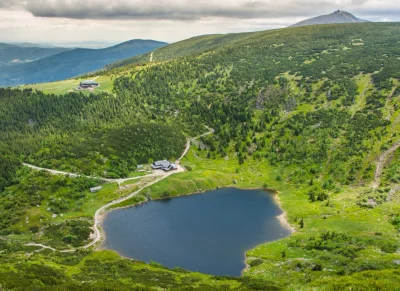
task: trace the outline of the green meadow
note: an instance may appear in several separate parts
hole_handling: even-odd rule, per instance
[[[99,92],[103,92],[112,93],[113,87],[113,82],[110,76],[99,76],[99,78],[94,77],[84,78],[85,77],[80,78],[76,78],[59,81],[46,83],[32,84],[20,86],[17,88],[26,89],[31,89],[43,91],[44,93],[49,94],[61,95],[72,92],[81,92],[85,94],[89,94],[91,92],[95,93]],[[81,81],[93,79],[101,85],[92,91],[86,90],[78,90],[77,88]]]

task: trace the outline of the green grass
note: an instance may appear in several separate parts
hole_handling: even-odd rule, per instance
[[[296,230],[290,237],[274,242],[258,246],[254,249],[247,252],[247,263],[257,260],[261,262],[245,271],[245,277],[258,278],[278,281],[284,285],[298,284],[298,282],[305,284],[310,281],[319,280],[328,286],[328,282],[337,281],[343,272],[353,279],[353,284],[360,284],[357,273],[367,268],[395,268],[394,260],[400,259],[400,254],[382,252],[381,248],[388,242],[395,243],[397,239],[397,231],[391,224],[388,214],[398,211],[400,207],[399,199],[390,203],[385,203],[373,209],[362,208],[357,205],[358,196],[365,188],[355,187],[346,187],[337,193],[330,193],[329,206],[326,201],[311,203],[308,198],[308,185],[292,185],[288,179],[276,179],[281,175],[286,176],[290,175],[291,169],[276,170],[264,162],[257,162],[249,158],[241,168],[235,159],[226,160],[222,158],[212,159],[206,159],[206,153],[193,149],[183,161],[184,165],[190,165],[193,170],[189,172],[174,175],[143,191],[143,195],[150,195],[153,199],[165,198],[165,192],[170,197],[199,192],[222,187],[261,188],[265,185],[278,190],[281,206],[287,214],[288,221]],[[327,231],[348,236],[348,240],[359,246],[360,250],[355,251],[355,259],[349,261],[347,255],[341,254],[348,248],[347,241],[338,241],[332,243],[337,250],[332,251],[309,249],[305,248],[310,239],[318,238]],[[317,264],[321,264],[323,269],[319,272],[311,269]],[[303,217],[305,224],[304,228],[300,228],[299,221]],[[283,250],[287,256],[282,257]],[[372,274],[379,276],[378,272]]]
[[[391,40],[397,41],[399,24],[351,24],[275,30],[248,34],[206,36],[173,45],[154,52],[155,63],[136,66],[137,62],[148,62],[148,54],[116,65],[133,65],[100,73],[126,76],[115,82],[116,99],[104,94],[100,99],[77,96],[56,96],[45,98],[24,92],[16,95],[10,107],[10,98],[4,98],[3,140],[17,140],[10,145],[18,150],[20,144],[30,149],[39,144],[32,154],[40,158],[52,149],[58,157],[68,156],[81,167],[102,158],[95,154],[84,160],[73,155],[62,155],[56,150],[65,149],[67,140],[65,120],[70,120],[68,130],[75,132],[80,129],[85,139],[95,128],[111,129],[138,122],[179,123],[188,132],[201,132],[204,123],[216,129],[216,134],[203,140],[207,150],[199,151],[195,145],[182,162],[191,171],[174,175],[144,190],[137,196],[116,206],[124,207],[142,202],[147,198],[160,199],[210,190],[218,187],[275,188],[288,221],[296,230],[290,237],[257,247],[247,252],[247,263],[251,266],[239,280],[247,280],[256,286],[259,279],[272,281],[289,290],[364,290],[369,287],[379,289],[398,284],[398,224],[394,219],[400,214],[400,200],[396,195],[389,201],[384,200],[384,187],[392,187],[398,176],[398,152],[384,171],[383,186],[370,192],[376,158],[399,139],[400,126],[399,95],[394,93],[399,84],[394,45],[388,45]],[[96,282],[108,277],[113,279],[112,284],[122,282],[174,290],[177,279],[185,286],[201,286],[195,278],[201,278],[214,286],[239,284],[235,281],[190,273],[185,277],[167,270],[169,278],[160,275],[161,265],[136,263],[140,269],[131,268],[131,262],[105,252],[69,254],[67,263],[56,259],[43,251],[47,256],[33,257],[32,261],[41,261],[58,270],[62,269],[80,281]],[[91,220],[96,209],[117,197],[124,196],[139,188],[129,180],[120,190],[115,184],[105,185],[104,190],[83,201],[80,211],[68,211],[53,219],[46,209],[51,198],[35,209],[35,192],[31,193],[30,224],[26,224],[24,215],[14,226],[19,232],[7,237],[7,241],[16,242],[13,250],[2,256],[2,263],[12,261],[8,266],[18,270],[15,261],[6,257],[9,253],[23,258],[25,248],[18,249],[18,243],[36,240],[56,244],[59,236],[41,237],[28,232],[30,226],[59,224],[63,235],[70,229],[61,224],[66,220],[76,219]],[[50,92],[65,93],[71,86],[71,79],[60,83],[34,85]],[[270,88],[282,89],[265,97],[263,110],[253,110],[258,95]],[[132,144],[127,137],[118,133],[110,139],[110,145]],[[371,209],[362,201],[379,197],[379,204]],[[352,46],[353,40],[362,36],[366,46]],[[323,201],[315,201],[315,192],[329,196]],[[5,194],[4,205],[18,195]],[[65,188],[55,198],[68,197]],[[44,128],[37,131],[31,129],[35,122]],[[64,111],[51,106],[66,108],[75,102],[76,106]],[[26,133],[32,143],[19,139]],[[102,143],[96,143],[93,152],[97,153]],[[33,112],[39,117],[28,124]],[[252,289],[264,290],[265,283]],[[239,165],[238,160],[244,156],[244,165]],[[123,147],[115,152],[127,153]],[[13,205],[18,206],[21,199],[17,199]],[[58,166],[66,166],[64,159]],[[186,58],[170,60],[191,54]],[[4,96],[14,96],[9,91]],[[24,261],[26,267],[33,263]]]
[[[85,197],[76,202],[76,206],[72,206],[53,217],[54,211],[49,208],[49,202],[55,199],[63,199],[63,193],[68,193],[68,189],[64,188],[59,189],[57,193],[51,193],[46,202],[46,200],[37,207],[30,207],[21,218],[21,220],[13,225],[11,229],[16,233],[20,233],[23,237],[19,238],[28,241],[32,241],[43,244],[62,249],[69,248],[66,244],[61,241],[61,237],[57,239],[41,234],[41,232],[52,226],[57,225],[61,226],[64,222],[79,220],[85,220],[89,222],[89,226],[93,224],[94,213],[102,206],[116,199],[127,195],[131,192],[133,188],[129,188],[118,190],[117,183],[111,184],[104,184],[102,190],[96,193],[91,193],[87,190],[85,194]],[[73,177],[68,183],[74,183]],[[35,232],[30,231],[33,229],[39,230]]]
[[[81,92],[85,94],[89,94],[90,90],[76,90],[76,86],[77,87],[81,81],[87,80],[87,78],[73,78],[75,79],[70,79],[59,81],[46,83],[42,83],[30,85],[19,86],[19,88],[24,89],[34,89],[42,91],[45,93],[50,94],[62,95],[72,91],[75,92]],[[111,93],[113,88],[113,81],[111,76],[105,75],[97,77],[96,81],[101,85],[93,90],[97,92],[103,91]]]
[[[353,114],[358,111],[365,107],[367,90],[373,88],[372,83],[371,75],[370,74],[366,75],[361,74],[355,78],[355,80],[358,86],[358,93],[357,97],[356,102],[350,109],[350,112]]]
[[[281,207],[286,211],[288,222],[297,230],[289,237],[275,242],[260,245],[247,252],[247,264],[254,265],[245,271],[243,279],[273,281],[282,286],[287,286],[287,290],[293,290],[310,283],[314,286],[319,282],[318,290],[330,290],[330,285],[341,284],[340,276],[347,274],[344,280],[356,286],[362,284],[364,271],[373,268],[367,276],[376,278],[385,277],[382,287],[392,281],[391,277],[384,274],[391,274],[396,278],[391,270],[382,271],[382,269],[395,269],[394,261],[400,259],[399,253],[385,252],[381,250],[387,242],[393,243],[397,241],[397,231],[390,222],[389,214],[399,212],[400,206],[399,197],[389,203],[384,203],[373,209],[362,208],[357,205],[358,197],[367,188],[359,187],[344,187],[338,192],[331,192],[329,202],[310,202],[307,194],[310,186],[305,183],[293,183],[289,178],[295,169],[290,167],[281,169],[272,167],[265,161],[257,161],[249,157],[241,167],[232,154],[225,158],[208,159],[205,151],[200,151],[193,147],[181,163],[191,166],[192,171],[176,174],[142,191],[139,195],[112,208],[129,206],[145,201],[145,196],[150,196],[154,199],[165,198],[165,193],[172,197],[223,187],[256,188],[268,187],[278,190]],[[85,217],[89,219],[100,205],[137,190],[138,186],[129,187],[123,190],[118,190],[116,184],[105,184],[103,190],[95,194],[95,199],[88,200],[83,207],[84,211],[67,213],[54,219],[51,223],[61,223],[65,220]],[[112,252],[96,252],[87,256],[77,264],[69,267],[65,270],[69,276],[83,276],[82,272],[86,272],[88,265],[96,261],[96,271],[92,271],[92,277],[109,262],[116,264],[125,264],[123,259]],[[217,286],[228,285],[232,287],[241,285],[236,281],[228,279],[216,280],[210,276],[194,273],[178,273],[164,269],[157,265],[147,265],[140,263],[134,263],[132,271],[135,275],[139,269],[151,273],[161,271],[173,274],[174,281],[179,282],[188,278],[201,278],[202,283]],[[340,235],[345,234],[348,238],[343,241],[328,240],[326,250],[309,248],[310,242],[317,241],[327,231]],[[25,242],[36,239],[34,235],[17,236],[13,235],[14,240]],[[354,246],[359,246],[352,259],[341,253]],[[37,241],[61,247],[58,241],[53,238],[48,238]],[[318,263],[323,267],[320,271],[312,270]],[[45,209],[31,209],[43,215]],[[304,228],[300,228],[299,219],[304,219]],[[202,288],[197,282],[190,286]],[[52,263],[53,267],[58,268],[58,263]],[[135,266],[141,266],[137,270]],[[281,256],[284,251],[285,257]]]
[[[238,278],[219,277],[186,271],[179,268],[170,270],[156,263],[147,264],[132,260],[126,260],[120,257],[117,253],[110,251],[86,252],[80,252],[72,254],[55,254],[43,252],[32,254],[28,260],[22,264],[16,262],[26,260],[23,253],[13,255],[14,262],[8,262],[0,266],[0,280],[4,286],[12,286],[14,290],[142,290],[146,291],[167,290],[187,290],[188,286],[193,290],[203,291],[208,290],[255,290],[250,288],[251,282]],[[272,282],[265,282],[264,286],[274,286]],[[20,276],[29,272],[31,276]]]

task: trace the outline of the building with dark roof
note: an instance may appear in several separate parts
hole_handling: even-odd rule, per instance
[[[100,84],[92,80],[87,80],[85,81],[80,82],[80,87],[83,88],[92,88],[100,86],[98,85]]]
[[[170,163],[169,161],[165,160],[160,160],[162,161],[157,161],[152,164],[151,166],[154,170],[159,169],[166,171],[176,170],[177,168],[176,164]]]

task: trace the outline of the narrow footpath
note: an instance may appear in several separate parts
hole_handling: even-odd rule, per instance
[[[214,129],[209,128],[208,127],[209,131],[203,134],[193,138],[187,140],[187,142],[184,151],[181,156],[176,162],[177,170],[169,172],[165,172],[154,174],[138,177],[136,179],[147,177],[158,177],[157,179],[147,184],[135,192],[108,203],[100,208],[95,212],[93,229],[94,231],[93,240],[85,246],[80,247],[71,249],[60,250],[57,251],[63,252],[72,252],[78,249],[86,249],[91,247],[102,241],[101,223],[101,219],[103,215],[107,210],[111,206],[118,204],[130,199],[141,192],[144,189],[149,187],[174,174],[179,173],[186,171],[186,170],[180,163],[181,161],[186,155],[190,149],[192,141],[194,141],[204,136],[209,135],[214,133]],[[37,170],[44,170],[48,171],[52,174],[57,175],[67,175],[75,177],[83,176],[77,174],[48,169],[38,167],[28,164],[24,164],[24,165]],[[29,243],[25,246],[35,246],[56,251],[58,250],[51,247],[40,244],[34,243]],[[132,178],[128,179],[104,179],[104,181],[111,182],[117,182],[119,185],[121,181],[126,181],[131,180],[136,178]]]
[[[372,183],[373,188],[378,188],[380,185],[380,179],[383,172],[384,168],[387,163],[389,158],[400,146],[400,141],[399,141],[396,143],[382,154],[379,158],[377,164],[376,170],[375,172],[373,184]]]

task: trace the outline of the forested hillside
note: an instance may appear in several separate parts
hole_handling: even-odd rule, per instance
[[[173,58],[192,55],[206,52],[222,46],[231,44],[237,41],[247,37],[251,34],[248,33],[236,33],[238,34],[214,35],[207,35],[194,37],[190,39],[171,44],[165,47],[157,49],[153,52],[153,56],[152,61],[155,62],[168,60]],[[111,69],[125,66],[134,63],[148,63],[151,57],[151,53],[146,53],[148,54],[139,55],[110,64],[106,66],[106,69]]]
[[[0,202],[5,210],[11,208],[8,202],[18,195],[25,198],[15,218],[11,213],[2,231],[13,235],[4,238],[6,242],[0,260],[8,260],[0,271],[1,278],[14,271],[26,241],[53,242],[54,248],[68,244],[82,245],[88,238],[84,223],[78,225],[67,221],[93,215],[89,193],[77,197],[78,205],[73,204],[75,190],[68,197],[67,204],[60,203],[58,195],[46,192],[47,187],[60,189],[58,193],[94,183],[86,180],[44,181],[20,166],[19,161],[61,170],[67,169],[83,173],[115,177],[125,177],[134,165],[161,158],[176,158],[183,150],[184,136],[194,136],[205,131],[207,126],[215,130],[213,135],[203,137],[193,145],[190,155],[183,162],[191,171],[177,175],[149,189],[140,199],[186,194],[223,186],[254,187],[274,188],[283,192],[280,197],[289,221],[296,230],[291,237],[278,242],[258,247],[247,254],[249,267],[242,278],[201,277],[205,285],[199,283],[199,274],[161,270],[159,266],[146,266],[162,277],[158,283],[150,283],[145,275],[139,276],[138,265],[103,253],[79,252],[64,259],[60,255],[32,254],[33,260],[51,260],[58,280],[51,283],[61,288],[82,281],[93,282],[106,269],[110,277],[99,281],[98,285],[84,285],[88,289],[101,286],[104,290],[114,281],[115,290],[134,288],[153,291],[157,287],[179,289],[181,280],[192,280],[198,290],[237,288],[241,290],[253,290],[314,288],[318,290],[362,289],[371,286],[378,291],[397,284],[399,255],[398,233],[400,206],[398,183],[399,179],[400,111],[400,23],[363,23],[302,27],[234,35],[200,37],[165,47],[153,53],[153,63],[148,54],[110,66],[102,74],[113,79],[113,92],[87,95],[74,93],[57,96],[30,89],[20,90],[0,89],[0,148],[2,154],[0,189],[4,189]],[[48,215],[44,227],[40,221],[39,209],[45,211],[49,206],[68,214],[66,220],[58,220],[61,231],[51,231],[54,225]],[[44,267],[27,263],[17,273],[29,272],[32,279],[46,280]],[[117,195],[111,184],[99,203]],[[28,227],[45,228],[43,236],[30,233]],[[30,220],[21,227],[25,212],[36,217],[36,222]],[[25,189],[30,188],[33,181],[37,181],[37,190],[28,195]],[[3,279],[7,287],[18,290],[15,283]],[[88,213],[81,214],[82,205],[88,206]],[[74,271],[60,269],[74,264]],[[109,261],[118,262],[112,271]]]
[[[84,97],[78,94],[65,95],[60,97],[27,91],[22,92],[10,91],[10,94],[21,94],[19,98],[12,98],[11,104],[3,106],[4,139],[23,134],[19,142],[26,145],[27,132],[34,134],[52,129],[52,136],[47,138],[47,144],[61,142],[57,128],[64,134],[66,130],[82,126],[91,131],[104,126],[119,125],[141,121],[171,121],[197,133],[204,123],[216,129],[216,135],[213,141],[211,154],[224,155],[230,144],[234,143],[238,157],[248,156],[248,150],[260,158],[265,157],[273,164],[306,164],[310,166],[327,162],[325,167],[332,168],[332,177],[343,183],[360,182],[363,178],[371,175],[372,168],[368,168],[366,158],[378,141],[385,137],[390,141],[392,137],[384,134],[384,128],[393,133],[394,125],[387,114],[396,109],[395,99],[387,97],[398,94],[396,78],[399,78],[398,25],[394,24],[354,24],[325,27],[297,28],[240,35],[240,40],[199,56],[180,58],[144,68],[134,66],[130,73],[115,79],[114,84],[114,97],[105,94]],[[32,147],[22,153],[32,155],[36,147]],[[31,116],[37,106],[44,109]],[[10,102],[10,97],[4,97],[3,102]],[[309,138],[314,137],[314,142],[310,145]],[[16,104],[25,102],[23,107]]]

